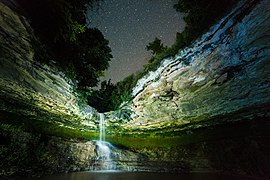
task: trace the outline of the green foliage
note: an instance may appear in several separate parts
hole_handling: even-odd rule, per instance
[[[18,133],[22,132],[22,129],[20,127],[9,125],[11,124],[0,124],[1,133],[6,132],[10,132],[14,134],[20,134]]]
[[[82,104],[88,104],[88,97],[91,96],[94,90],[90,88],[86,87],[85,89],[75,89],[75,92],[77,96],[80,101],[79,103]]]
[[[101,84],[101,89],[93,91],[91,95],[88,99],[88,103],[89,105],[94,107],[100,112],[105,112],[115,110],[117,110],[122,103],[130,101],[132,98],[131,94],[132,90],[132,87],[134,87],[138,79],[135,79],[135,75],[133,74],[132,74],[116,84],[116,85],[112,84],[109,79],[109,81],[103,81]]]
[[[101,84],[101,89],[99,90],[94,90],[92,94],[88,98],[88,104],[93,107],[94,107],[100,112],[104,112],[112,110],[115,110],[113,109],[112,98],[112,94],[115,88],[115,85],[112,84],[109,79],[109,81],[103,81]]]
[[[71,42],[75,43],[77,42],[77,38],[78,34],[85,32],[86,28],[86,26],[82,24],[79,23],[72,18],[72,15],[69,10],[66,10],[64,13],[66,14],[64,15],[66,19],[65,20],[67,24],[68,28],[67,27],[67,32],[63,32],[64,30],[65,29],[61,29],[62,33],[61,34],[63,35],[63,39],[68,42],[68,41]]]
[[[89,29],[85,27],[86,21],[84,12],[86,8],[85,4],[91,5],[98,0],[82,0],[78,1],[72,0],[57,0],[59,1],[49,0],[38,1],[32,0],[22,0],[19,2],[24,9],[30,19],[36,35],[41,40],[42,48],[39,43],[34,47],[36,52],[38,53],[37,60],[48,64],[49,59],[53,59],[62,70],[72,78],[78,80],[78,88],[82,90],[91,87],[98,85],[99,77],[104,75],[104,71],[108,68],[110,59],[112,58],[111,51],[108,45],[109,41],[105,39],[100,31],[96,29]]]
[[[79,86],[83,87],[86,86],[90,86],[92,87],[97,85],[99,77],[104,75],[104,71],[109,67],[109,62],[112,57],[111,52],[111,50],[108,45],[109,43],[98,29],[86,29],[85,33],[79,35],[78,39],[79,41],[77,46],[76,47],[75,53],[76,55],[71,61],[77,71],[78,78],[79,82]]]
[[[186,23],[186,25],[185,29],[182,33],[178,33],[177,36],[176,43],[175,45],[179,48],[181,48],[188,45],[206,31],[223,16],[228,9],[232,7],[236,2],[237,1],[231,0],[224,0],[220,1],[214,0],[199,0],[201,1],[193,0],[179,0],[177,4],[174,5],[174,7],[178,12],[185,13],[184,19]]]
[[[0,124],[0,135],[1,139],[0,150],[0,160],[1,158],[0,165],[1,169],[7,169],[11,167],[17,166],[21,168],[32,166],[34,161],[36,164],[41,163],[42,160],[46,160],[45,158],[41,159],[38,158],[44,153],[42,146],[41,148],[39,144],[38,144],[40,136],[35,135],[31,136],[32,135],[27,134],[19,127],[7,124]],[[36,148],[40,149],[38,150],[40,151],[35,151]]]
[[[161,42],[161,40],[156,37],[154,41],[150,43],[146,46],[146,50],[148,51],[152,51],[152,53],[153,55],[158,54],[165,50],[166,48]]]

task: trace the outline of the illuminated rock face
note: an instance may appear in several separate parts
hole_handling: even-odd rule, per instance
[[[185,128],[199,126],[204,126],[203,122],[213,120],[207,125],[215,124],[219,124],[225,121],[237,121],[245,118],[250,119],[257,117],[269,117],[270,101],[270,84],[269,80],[270,68],[270,11],[269,9],[270,3],[266,0],[260,1],[243,1],[229,14],[189,47],[179,52],[175,57],[163,60],[163,63],[157,71],[151,72],[139,81],[137,85],[133,90],[134,99],[129,105],[129,109],[132,111],[130,120],[126,123],[122,123],[121,127],[128,131],[144,131],[153,130],[177,131]]]
[[[195,127],[197,123],[220,118],[212,123],[218,124],[228,120],[227,115],[233,116],[235,121],[245,117],[250,118],[259,116],[263,117],[268,116],[270,100],[269,65],[269,32],[269,1],[263,0],[261,1],[243,1],[229,14],[189,47],[181,51],[173,58],[165,59],[158,70],[150,73],[139,81],[137,85],[133,90],[134,99],[129,105],[125,107],[128,113],[122,123],[118,125],[113,112],[107,113],[108,118],[112,125],[121,127],[125,132],[170,129],[174,131],[182,130],[182,125]],[[52,65],[48,66],[37,63],[33,60],[35,53],[32,45],[35,40],[30,26],[25,18],[1,3],[1,52],[0,75],[1,99],[0,110],[11,113],[22,115],[32,119],[36,119],[48,122],[57,122],[59,125],[96,131],[98,124],[98,115],[95,109],[85,105],[80,105],[73,90],[75,85],[62,73]]]
[[[125,170],[170,171],[223,170],[246,174],[257,174],[269,170],[270,155],[269,138],[270,86],[269,76],[270,72],[270,4],[268,0],[255,1],[242,1],[233,11],[198,40],[189,47],[181,51],[173,58],[165,59],[159,69],[140,80],[133,90],[134,100],[118,111],[106,113],[106,139],[111,142],[125,147],[129,150],[114,149],[111,158],[116,162],[116,166]],[[98,132],[98,114],[95,109],[85,105],[80,105],[73,89],[75,85],[64,74],[59,72],[53,65],[48,66],[37,63],[33,60],[34,56],[33,43],[36,40],[26,19],[0,2],[1,13],[0,18],[0,114],[1,120],[9,121],[11,114],[21,118],[25,117],[32,121],[53,122],[61,126]],[[59,172],[91,169],[97,157],[95,143],[50,137],[46,147],[51,154],[56,156],[54,166],[59,168]]]
[[[139,81],[133,91],[133,100],[125,105],[119,111],[107,113],[107,141],[124,145],[146,157],[143,161],[139,161],[141,167],[146,166],[153,170],[160,166],[159,171],[223,171],[253,175],[266,175],[269,170],[270,164],[269,153],[270,147],[267,142],[269,138],[270,100],[270,83],[269,79],[270,71],[270,2],[266,0],[259,1],[241,1],[238,6],[192,45],[179,52],[176,56],[164,60],[162,64],[155,72],[151,72]]]
[[[0,35],[1,40],[0,47],[1,54],[0,59],[0,87],[1,91],[0,96],[0,110],[9,113],[15,114],[40,121],[51,122],[56,122],[58,125],[70,127],[79,127],[91,130],[97,129],[97,127],[94,121],[97,120],[96,111],[95,109],[85,105],[80,105],[77,97],[73,90],[75,86],[75,84],[56,68],[53,65],[49,66],[38,63],[33,60],[35,55],[33,45],[36,40],[33,34],[30,26],[26,19],[5,5],[0,3],[1,10],[0,23],[1,24]]]

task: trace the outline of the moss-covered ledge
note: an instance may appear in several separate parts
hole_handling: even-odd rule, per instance
[[[142,166],[150,162],[153,162],[149,164],[157,167],[160,162],[168,162],[167,171],[173,171],[198,172],[209,172],[207,171],[216,172],[241,174],[255,176],[262,176],[269,172],[269,166],[270,158],[269,153],[270,147],[267,142],[270,140],[270,134],[269,130],[270,126],[269,122],[269,118],[263,117],[259,117],[252,119],[247,118],[240,121],[225,122],[222,124],[218,124],[205,126],[189,129],[174,132],[172,129],[170,133],[166,132],[163,134],[158,131],[139,133],[141,132],[125,133],[125,132],[107,135],[106,139],[117,147],[131,150],[144,156],[145,158],[144,162],[140,162]]]

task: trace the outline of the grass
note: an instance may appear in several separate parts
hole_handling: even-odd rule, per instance
[[[3,124],[7,124],[20,128],[24,131],[28,132],[33,133],[43,134],[53,136],[69,139],[72,138],[86,140],[93,140],[98,139],[98,132],[92,131],[84,131],[80,130],[80,129],[61,126],[59,124],[51,122],[40,121],[31,119],[29,117],[19,116],[15,114],[11,113],[4,112],[0,112],[0,123]]]
[[[177,132],[154,134],[156,132],[147,132],[142,134],[136,133],[131,134],[111,135],[112,136],[107,135],[106,139],[114,145],[130,149],[141,149],[146,148],[150,149],[161,148],[172,148],[179,147],[202,142],[217,141],[224,139],[233,139],[253,137],[269,137],[269,126],[268,119],[262,118],[256,118],[252,120],[248,119],[245,119],[241,121],[226,121],[221,124],[209,124],[205,127],[184,130]]]

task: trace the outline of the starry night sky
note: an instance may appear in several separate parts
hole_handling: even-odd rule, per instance
[[[173,44],[176,36],[176,32],[183,32],[185,24],[182,18],[183,15],[177,12],[172,6],[177,3],[177,0],[105,0],[99,4],[97,9],[88,10],[87,15],[88,23],[90,27],[96,27],[104,34],[105,38],[109,40],[109,44],[112,50],[113,59],[110,63],[110,67],[103,78],[100,80],[105,80],[112,79],[112,83],[119,81],[125,77],[141,69],[148,61],[151,56],[150,52],[146,52],[145,48],[148,43],[153,41],[156,36],[161,39],[163,44],[169,46]]]

